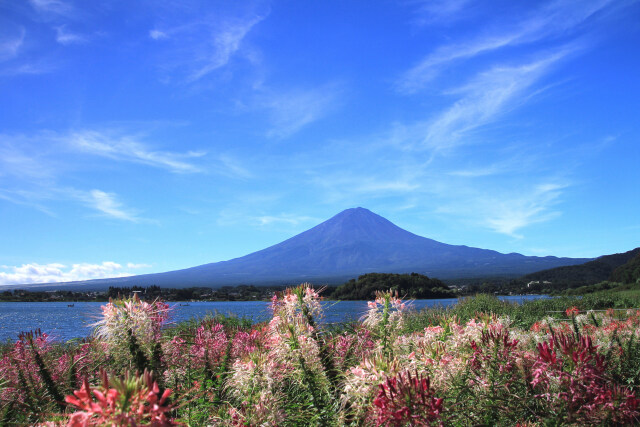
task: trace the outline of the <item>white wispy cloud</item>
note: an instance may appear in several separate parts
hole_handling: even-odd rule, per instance
[[[398,89],[403,92],[412,93],[422,89],[446,67],[456,61],[470,58],[496,50],[511,46],[515,46],[558,37],[569,33],[602,10],[614,3],[610,0],[595,0],[581,2],[580,7],[576,7],[575,2],[566,0],[557,0],[546,4],[531,16],[513,25],[503,25],[499,27],[508,29],[497,31],[486,31],[470,41],[461,42],[442,46],[426,57],[402,76],[397,83]]]
[[[449,23],[460,19],[464,14],[465,9],[470,6],[471,0],[423,0],[415,3],[417,7],[417,23],[421,25]]]
[[[25,195],[23,191],[9,190],[0,188],[0,200],[4,200],[13,204],[31,207],[43,213],[52,217],[56,216],[52,211],[38,201],[42,199],[39,197],[30,197]]]
[[[169,7],[173,16],[167,16],[162,20],[170,23],[154,27],[148,34],[151,39],[163,42],[161,70],[168,74],[163,80],[169,80],[169,75],[174,72],[190,83],[194,83],[217,71],[227,67],[233,58],[246,51],[244,47],[247,35],[251,32],[253,28],[268,16],[268,11],[258,13],[252,10],[253,6],[248,3],[242,8],[251,10],[231,15],[227,12],[203,15],[186,7],[179,12],[191,11],[185,16]]]
[[[35,263],[24,264],[19,266],[0,266],[0,279],[0,286],[16,285],[23,284],[54,283],[131,276],[132,274],[123,270],[123,265],[114,262],[106,261],[99,264],[81,263],[68,266],[58,263],[41,264]],[[139,264],[127,263],[127,269],[142,268],[148,268],[149,266],[145,264]]]
[[[256,223],[261,226],[265,226],[273,224],[285,224],[293,226],[297,226],[301,224],[311,222],[318,221],[316,218],[308,216],[297,215],[289,214],[281,214],[279,215],[270,215],[256,216],[251,218],[252,222]]]
[[[496,232],[518,238],[522,237],[518,232],[524,228],[537,223],[548,221],[559,216],[561,212],[553,208],[559,203],[563,190],[569,185],[559,182],[546,182],[546,183],[530,185],[523,184],[515,190],[510,190],[492,187],[485,189],[469,184],[464,193],[458,195],[458,199],[445,202],[437,208],[437,212],[462,218]]]
[[[449,175],[454,176],[472,178],[491,176],[504,173],[509,170],[496,165],[488,165],[490,166],[483,167],[463,169],[459,169],[448,172]]]
[[[241,224],[253,226],[253,227],[275,229],[284,229],[288,230],[295,229],[304,224],[311,224],[320,222],[321,220],[315,217],[299,214],[286,212],[272,213],[272,209],[267,208],[249,209],[244,205],[234,205],[226,207],[220,211],[216,220],[217,224],[224,227]],[[270,199],[268,194],[266,198],[268,204],[275,206]],[[260,200],[261,195],[256,195],[256,199]],[[265,203],[258,203],[263,205]]]
[[[523,178],[525,169],[539,178],[545,174],[537,162],[537,169],[531,169],[534,159],[553,154],[535,153],[532,157],[521,150],[499,152],[506,146],[494,144],[490,124],[495,125],[509,113],[537,98],[540,93],[549,92],[551,85],[543,86],[544,79],[554,71],[561,62],[571,58],[574,54],[592,47],[584,36],[591,28],[585,24],[596,25],[610,12],[625,7],[609,0],[586,1],[579,7],[569,0],[557,0],[543,4],[532,13],[519,20],[498,22],[504,18],[492,19],[468,39],[446,44],[434,50],[396,82],[397,89],[404,93],[415,93],[429,86],[441,95],[454,98],[450,104],[430,113],[430,118],[412,123],[394,122],[385,139],[386,146],[402,151],[426,151],[430,157],[414,167],[424,174],[408,182],[420,184],[411,192],[428,197],[435,204],[434,210],[508,236],[521,237],[520,233],[530,225],[551,220],[561,214],[560,205],[567,186],[565,179],[537,180],[537,185]],[[449,23],[455,21],[456,16],[448,16],[449,11],[461,10],[469,5],[463,1],[421,4],[424,23]],[[447,90],[432,80],[450,67],[470,65],[461,75],[468,81]],[[489,53],[525,45],[507,60]],[[475,162],[479,145],[496,148],[494,156],[483,156]],[[516,188],[505,188],[504,183],[520,183]],[[483,62],[464,62],[482,56]],[[516,130],[517,123],[510,122],[508,126]],[[498,185],[497,174],[503,177]]]
[[[79,34],[73,33],[66,29],[66,25],[63,25],[55,27],[56,33],[56,41],[62,45],[79,44],[87,42],[87,38]]]
[[[99,213],[102,217],[141,223],[154,223],[152,219],[141,217],[138,211],[125,205],[115,193],[96,188],[89,190],[63,184],[67,175],[73,167],[69,165],[69,147],[72,154],[76,156],[87,153],[124,161],[147,164],[177,172],[195,172],[201,170],[181,159],[185,158],[200,157],[202,153],[187,152],[183,154],[150,150],[148,146],[133,141],[125,137],[113,140],[98,132],[62,134],[54,132],[41,132],[30,135],[14,135],[0,134],[0,200],[15,204],[33,207],[49,215],[56,215],[47,205],[53,203],[62,202],[80,204]],[[229,156],[223,157],[224,161],[225,174],[246,177],[248,173]]]
[[[121,220],[133,222],[138,222],[142,219],[133,211],[124,207],[121,202],[117,200],[117,196],[113,193],[107,193],[100,190],[94,189],[85,193],[79,192],[81,193],[75,192],[80,195],[80,197],[89,207],[98,211],[108,217]]]
[[[424,181],[423,170],[417,162],[406,159],[387,161],[379,161],[373,171],[368,165],[372,164],[374,158],[382,156],[382,151],[365,154],[355,159],[348,154],[348,150],[344,150],[342,162],[334,164],[332,168],[320,167],[313,171],[309,171],[309,163],[300,163],[311,174],[310,183],[318,188],[325,202],[343,204],[344,202],[365,204],[370,200],[391,199],[400,200],[421,193]]]
[[[27,75],[37,75],[49,73],[54,71],[57,69],[57,65],[53,63],[49,62],[45,59],[34,62],[19,64],[14,66],[6,67],[0,70],[0,75],[8,76]]]
[[[11,37],[0,41],[0,61],[4,61],[13,58],[18,55],[19,52],[24,43],[26,32],[25,28],[20,28],[19,35],[15,37]]]
[[[34,9],[38,12],[42,14],[67,16],[72,14],[74,10],[73,6],[68,2],[60,0],[29,0],[29,2]]]
[[[50,202],[70,202],[79,203],[97,212],[103,217],[132,222],[155,222],[147,219],[140,217],[137,211],[124,206],[115,193],[109,193],[96,189],[88,191],[70,187],[59,186],[54,182],[42,182],[31,185],[31,189],[22,189],[18,187],[14,189],[0,188],[0,199],[15,204],[32,207],[50,216],[56,216],[54,212],[45,205]]]
[[[521,141],[508,144],[497,144],[484,147],[481,154],[475,146],[458,145],[448,156],[440,156],[433,162],[425,161],[422,153],[412,152],[401,155],[386,144],[355,156],[347,142],[336,145],[326,156],[333,158],[342,156],[330,166],[310,167],[310,161],[295,162],[307,171],[307,177],[324,203],[372,206],[382,203],[403,206],[456,226],[467,223],[476,229],[483,229],[512,237],[521,237],[530,226],[552,220],[562,214],[562,201],[571,183],[571,171],[566,168],[558,171],[558,164],[566,165],[565,158],[579,157],[576,152],[560,153],[551,146],[547,148],[556,153],[540,152],[542,143]],[[324,157],[317,155],[317,162],[321,163]],[[355,140],[352,146],[361,145]],[[368,166],[376,161],[373,169]]]
[[[499,144],[491,147],[485,146],[483,150],[485,156],[469,156],[463,151],[453,160],[451,165],[446,172],[447,176],[473,179],[500,176],[515,177],[528,174],[537,176],[541,173],[549,173],[554,169],[544,165],[554,165],[559,158],[567,158],[559,149],[541,150],[537,144],[512,143],[514,144]],[[569,156],[576,159],[583,156],[574,153]],[[554,145],[547,139],[548,148]],[[573,169],[566,166],[565,171]]]
[[[511,199],[503,200],[497,199],[489,200],[485,203],[485,207],[487,215],[485,219],[485,225],[497,232],[514,236],[515,237],[522,237],[515,233],[521,229],[532,224],[547,221],[560,215],[560,212],[551,210],[552,206],[557,202],[562,193],[563,185],[553,184],[544,184],[533,187],[529,193]]]
[[[142,263],[129,263],[131,262],[127,263],[127,268],[132,269],[138,269],[151,268],[152,266],[153,265]]]
[[[330,84],[316,88],[292,90],[279,93],[272,93],[266,96],[262,102],[263,106],[270,112],[272,127],[267,133],[267,137],[286,138],[296,133],[306,126],[326,116],[338,104],[341,91],[338,85]]]
[[[67,46],[75,44],[83,44],[89,42],[90,36],[73,31],[68,28],[69,21],[82,25],[88,18],[86,12],[82,12],[76,9],[71,1],[55,0],[28,0],[33,8],[39,15],[40,20],[48,23],[55,32],[55,38],[56,42],[62,45]]]
[[[195,81],[224,66],[229,62],[231,58],[240,48],[243,40],[253,27],[264,19],[264,16],[255,16],[245,20],[238,20],[234,22],[226,22],[222,24],[220,28],[216,28],[211,36],[211,42],[206,45],[202,50],[198,52],[195,58],[195,69],[189,74],[189,80]]]
[[[229,155],[225,154],[220,154],[222,155],[218,155],[219,165],[217,172],[222,175],[231,177],[236,178],[248,179],[253,177],[253,173],[245,167],[236,159]]]
[[[165,39],[169,38],[169,35],[165,32],[155,29],[149,31],[149,37],[155,40],[158,40]]]
[[[386,192],[399,193],[403,193],[412,192],[420,188],[420,185],[409,180],[395,179],[390,180],[366,179],[358,185],[354,186],[354,190],[365,193],[374,193],[378,194]]]
[[[478,75],[469,83],[449,93],[462,96],[452,105],[427,123],[418,125],[418,131],[425,131],[422,147],[439,150],[449,148],[456,145],[464,134],[490,122],[499,117],[506,112],[525,102],[528,95],[527,91],[543,76],[548,73],[552,66],[571,52],[573,48],[569,47],[555,52],[535,61],[513,66],[497,66]]]
[[[94,131],[82,131],[59,137],[71,147],[86,153],[101,156],[115,160],[134,162],[165,169],[177,173],[193,173],[202,172],[201,168],[188,160],[203,157],[206,153],[199,151],[192,151],[181,153],[153,150],[133,136],[115,136],[109,133]]]
[[[343,203],[371,205],[385,201],[393,200],[394,205],[429,213],[430,217],[457,224],[465,223],[511,237],[521,238],[524,230],[533,225],[553,220],[562,214],[561,204],[563,196],[570,184],[566,178],[542,178],[531,184],[530,174],[548,175],[543,165],[525,163],[520,165],[524,170],[513,169],[509,160],[485,168],[471,167],[465,169],[448,169],[448,165],[436,164],[425,167],[418,162],[408,160],[405,166],[412,171],[408,173],[390,165],[378,164],[375,172],[361,170],[357,173],[330,174],[324,173],[316,178],[314,183],[320,188],[318,192],[326,203]],[[456,154],[456,160],[465,157],[466,149]],[[505,174],[504,180],[496,181],[495,174]],[[367,158],[362,158],[363,163],[367,163]]]
[[[545,90],[538,88],[538,83],[553,70],[555,65],[580,48],[578,44],[570,44],[554,51],[545,53],[534,60],[529,59],[518,64],[496,65],[472,77],[467,83],[447,91],[447,95],[456,99],[453,103],[431,114],[430,118],[412,123],[395,122],[391,125],[382,139],[384,145],[407,151],[422,150],[429,150],[432,156],[425,164],[432,162],[436,154],[449,154],[462,145],[468,145],[479,139],[472,138],[473,132],[488,124],[495,122],[510,112],[532,100],[535,94],[540,94]]]
[[[44,152],[32,146],[30,138],[19,136],[0,134],[0,177],[6,176],[10,176],[24,180],[41,182],[51,180],[54,174],[53,168],[42,157]]]

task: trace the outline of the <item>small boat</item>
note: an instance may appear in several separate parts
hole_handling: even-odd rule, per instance
[[[74,304],[69,304],[66,306],[70,307],[74,307]]]

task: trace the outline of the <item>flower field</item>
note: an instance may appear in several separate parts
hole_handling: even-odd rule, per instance
[[[225,425],[242,426],[337,425],[444,426],[488,425],[531,426],[562,425],[636,425],[640,423],[640,310],[586,311],[580,307],[565,306],[559,314],[540,311],[563,300],[531,305],[525,320],[515,308],[485,296],[459,303],[459,307],[415,313],[392,292],[379,293],[360,322],[340,325],[324,325],[320,295],[306,284],[274,296],[272,303],[273,317],[268,323],[254,324],[234,318],[213,317],[168,327],[170,308],[161,301],[119,300],[106,304],[93,336],[81,342],[55,343],[43,331],[21,333],[17,341],[0,346],[0,425],[86,426],[91,425]]]

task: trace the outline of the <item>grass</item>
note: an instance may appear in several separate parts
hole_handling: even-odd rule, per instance
[[[533,324],[547,317],[561,318],[565,317],[565,310],[569,307],[576,307],[581,311],[596,310],[640,308],[640,289],[625,289],[618,291],[602,291],[579,296],[560,296],[547,299],[539,299],[526,301],[521,304],[503,301],[494,296],[485,294],[461,298],[458,304],[446,308],[438,307],[411,313],[406,320],[405,332],[409,333],[421,330],[430,325],[439,324],[441,319],[455,316],[459,320],[465,322],[476,317],[481,313],[493,314],[499,317],[509,317],[515,327],[526,329],[530,328]]]

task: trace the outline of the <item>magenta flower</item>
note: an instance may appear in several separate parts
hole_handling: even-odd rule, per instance
[[[434,397],[429,377],[422,377],[417,372],[412,376],[408,370],[400,373],[394,377],[388,378],[384,383],[379,385],[379,392],[373,402],[377,416],[377,425],[407,426],[428,426],[442,423],[440,419],[443,409],[443,399]]]

